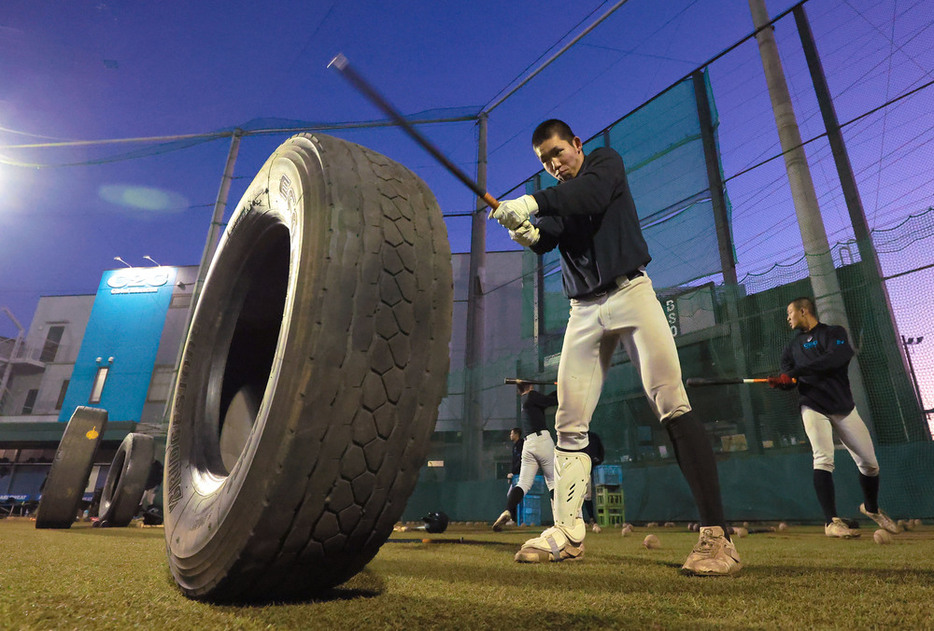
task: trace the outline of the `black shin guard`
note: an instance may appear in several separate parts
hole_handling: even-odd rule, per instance
[[[689,412],[665,422],[665,427],[671,440],[677,462],[691,490],[698,508],[702,525],[720,526],[727,533],[715,457],[709,440],[703,425],[694,417],[693,413]]]
[[[514,521],[518,522],[517,517],[517,509],[524,496],[524,492],[522,488],[518,486],[514,486],[510,491],[507,497],[507,508],[513,520]]]
[[[864,496],[864,507],[869,513],[874,513],[878,512],[878,502],[879,480],[879,476],[866,476],[860,472],[860,483]]]
[[[825,524],[830,524],[833,518],[837,516],[835,501],[835,490],[832,473],[821,469],[813,469],[813,480],[815,491],[825,517]]]

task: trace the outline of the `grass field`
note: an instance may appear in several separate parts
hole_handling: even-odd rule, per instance
[[[793,527],[783,533],[762,533],[735,540],[746,568],[739,578],[694,578],[681,576],[677,571],[697,537],[684,528],[636,529],[632,536],[622,537],[618,529],[587,536],[585,561],[571,563],[520,566],[511,559],[519,544],[539,530],[517,529],[495,535],[485,526],[452,525],[443,535],[397,532],[363,573],[314,602],[267,606],[215,606],[188,600],[176,588],[167,568],[162,528],[95,529],[79,522],[69,530],[36,530],[33,521],[21,518],[0,519],[0,629],[356,629],[670,629],[865,629],[889,627],[917,629],[934,627],[934,527],[924,526],[897,536],[891,545],[875,545],[868,526],[859,540],[830,540],[816,527]],[[662,548],[648,551],[639,544],[649,531],[659,536]],[[422,543],[422,536],[432,537],[436,543]]]

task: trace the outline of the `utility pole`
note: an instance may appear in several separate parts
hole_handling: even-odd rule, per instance
[[[755,27],[758,31],[756,35],[792,195],[815,299],[821,321],[842,326],[851,331],[845,309],[843,298],[834,266],[827,237],[790,95],[764,0],[748,0]],[[872,417],[860,371],[855,361],[850,367],[849,375],[854,398],[862,416],[868,420]]]
[[[198,271],[197,279],[194,286],[176,359],[172,380],[163,414],[163,422],[167,428],[171,412],[171,406],[174,399],[175,385],[186,342],[196,306],[211,262],[217,246],[224,212],[226,208],[230,185],[233,178],[235,164],[237,159],[242,130],[238,128],[232,134],[231,143],[224,171],[215,203],[210,225]]]
[[[912,362],[909,347],[916,344],[920,344],[923,340],[923,336],[907,338],[901,334],[901,338],[904,349],[911,378],[913,383],[916,396],[918,400],[919,407],[923,409],[922,399],[919,386]]]
[[[856,181],[824,71],[806,13],[803,5],[799,4],[793,10],[795,21],[821,113],[861,260],[860,271],[865,280],[863,285],[869,297],[867,307],[872,317],[868,319],[876,324],[875,331],[876,342],[881,348],[889,349],[897,347],[897,328],[882,270],[875,250]],[[918,408],[914,409],[906,382],[898,377],[910,370],[910,357],[907,366],[901,354],[883,353],[882,358],[883,365],[876,368],[890,372],[893,388],[882,396],[895,399],[895,406],[903,416],[902,424],[919,425],[916,420],[921,418],[921,400],[918,394]]]
[[[484,354],[484,312],[482,279],[485,267],[486,253],[486,216],[483,212],[487,204],[478,196],[476,210],[472,217],[470,257],[469,261],[466,326],[464,418],[462,427],[463,471],[464,479],[479,480],[481,473],[482,451],[482,373],[480,369]],[[478,118],[479,137],[478,146],[478,166],[477,183],[480,189],[486,190],[487,168],[487,114],[483,111]]]
[[[745,351],[745,341],[737,307],[739,292],[731,230],[726,209],[725,188],[719,164],[714,125],[707,89],[707,81],[702,71],[696,71],[691,75],[705,160],[712,208],[714,216],[726,301],[727,315],[732,332],[730,336],[738,374],[749,374]],[[763,448],[759,423],[754,413],[749,388],[739,388],[740,403],[744,422],[744,432],[747,438],[747,447],[751,453],[762,453]]]

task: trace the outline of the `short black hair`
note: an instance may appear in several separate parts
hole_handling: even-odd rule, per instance
[[[556,135],[561,139],[571,143],[576,136],[568,124],[561,120],[557,119],[549,119],[539,124],[534,131],[532,137],[532,143],[533,147],[537,147],[554,135]]]
[[[520,427],[515,427],[510,430],[510,431],[515,433],[519,435],[521,438],[522,432]]]
[[[791,303],[795,309],[804,309],[810,313],[816,318],[817,316],[817,311],[813,300],[808,297],[799,297],[791,301]]]

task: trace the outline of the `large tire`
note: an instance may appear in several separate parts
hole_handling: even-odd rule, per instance
[[[298,135],[288,140],[269,158],[241,200],[215,253],[190,329],[177,382],[166,452],[164,496],[167,549],[170,569],[182,591],[189,597],[216,602],[266,602],[310,597],[355,575],[378,551],[402,513],[425,458],[446,383],[452,310],[452,270],[445,226],[435,198],[421,180],[398,163],[362,147],[327,136]],[[228,421],[243,444],[231,459],[231,439],[221,437]],[[251,416],[248,433],[243,432],[243,415]]]
[[[74,521],[93,466],[94,457],[107,423],[108,413],[102,409],[78,406],[67,424],[42,490],[36,518],[36,528],[69,528]]]
[[[131,433],[124,438],[111,464],[103,489],[99,512],[100,526],[122,527],[127,526],[136,515],[144,492],[149,473],[154,461],[154,440],[152,436],[138,433]]]

